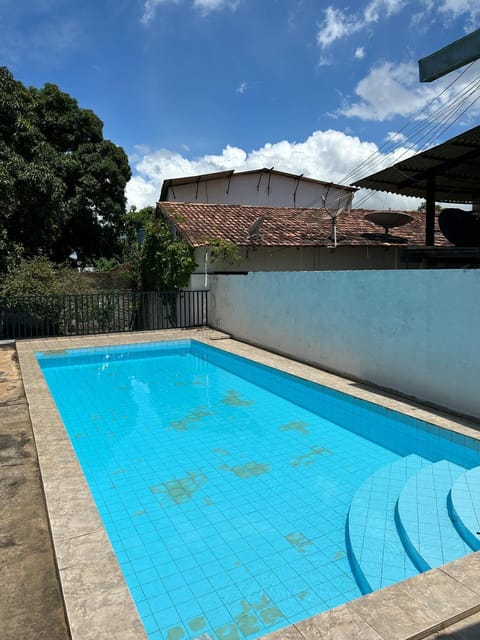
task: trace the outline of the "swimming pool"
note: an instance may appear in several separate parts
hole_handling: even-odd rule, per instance
[[[351,574],[344,526],[355,497],[380,468],[393,467],[412,454],[429,462],[445,459],[465,468],[478,464],[478,448],[462,439],[457,442],[437,428],[421,423],[195,342],[181,342],[39,355],[39,360],[63,418],[131,590],[151,638],[183,638],[207,633],[221,639],[260,635],[360,595],[359,583]],[[92,394],[92,385],[101,385],[102,394]],[[359,544],[354,535],[349,545]]]

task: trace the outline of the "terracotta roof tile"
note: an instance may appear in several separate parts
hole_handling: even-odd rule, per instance
[[[158,202],[158,210],[166,216],[190,245],[194,247],[207,244],[214,239],[222,239],[241,246],[311,246],[315,245],[332,246],[332,221],[322,209],[278,208],[241,205],[169,202]],[[365,214],[373,210],[356,209],[341,214],[337,219],[336,230],[337,246],[370,246],[374,245],[387,246],[401,245],[406,246],[423,246],[425,242],[425,213],[415,211],[407,211],[414,219],[402,227],[392,228],[387,236],[380,227],[365,219]],[[254,222],[260,217],[264,219],[257,237],[249,238],[249,230]],[[439,230],[436,222],[435,235],[435,244],[439,246],[451,245]]]

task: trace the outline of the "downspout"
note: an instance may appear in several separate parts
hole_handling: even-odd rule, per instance
[[[204,286],[205,290],[208,290],[208,255],[209,251],[208,250],[208,246],[207,246],[205,251],[204,260]]]

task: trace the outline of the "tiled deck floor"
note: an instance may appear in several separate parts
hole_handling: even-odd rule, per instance
[[[42,377],[34,355],[34,351],[184,338],[192,338],[207,342],[219,340],[213,344],[224,349],[408,414],[458,432],[478,437],[477,425],[380,393],[359,384],[230,339],[211,330],[194,330],[111,335],[82,338],[64,338],[19,342],[17,348],[34,430],[61,582],[73,640],[132,640],[146,638],[143,629],[68,439]],[[365,640],[398,640],[451,637],[464,640],[480,637],[480,556],[479,552],[362,598],[284,629],[268,637],[272,640],[356,639]]]

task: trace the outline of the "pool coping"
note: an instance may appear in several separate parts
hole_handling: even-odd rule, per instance
[[[480,440],[480,424],[435,410],[314,367],[239,341],[213,329],[167,330],[136,333],[26,340],[18,341],[16,346],[35,439],[59,574],[72,640],[147,640],[147,636],[117,561],[82,471],[35,357],[35,352],[73,348],[128,344],[183,339],[193,339],[281,370],[353,396],[431,423],[441,428]],[[268,635],[269,640],[299,640],[361,638],[365,640],[410,640],[422,638],[480,611],[480,551],[468,556],[284,628]]]

